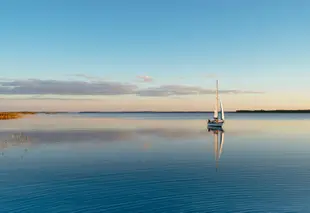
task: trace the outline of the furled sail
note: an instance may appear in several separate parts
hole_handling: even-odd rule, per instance
[[[217,104],[215,105],[214,114],[214,118],[218,118],[218,115],[219,113],[217,109]]]

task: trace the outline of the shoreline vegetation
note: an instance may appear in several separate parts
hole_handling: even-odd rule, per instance
[[[32,115],[37,113],[34,112],[0,112],[0,120],[5,120],[16,119],[24,117],[26,115]]]
[[[27,115],[42,114],[57,114],[76,113],[80,114],[91,113],[116,113],[114,114],[121,113],[214,113],[211,111],[161,111],[116,111],[112,112],[100,111],[91,111],[71,112],[38,112],[23,111],[19,112],[0,112],[0,120],[4,120],[17,119],[21,118]],[[310,113],[310,109],[306,109],[308,110],[244,110],[228,111],[225,113]]]

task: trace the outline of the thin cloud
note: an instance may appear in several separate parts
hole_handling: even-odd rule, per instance
[[[51,80],[30,79],[26,80],[0,81],[0,95],[32,95],[34,99],[49,98],[44,95],[57,95],[61,96],[70,95],[116,95],[127,95],[148,96],[153,97],[176,96],[195,95],[214,94],[214,89],[208,89],[196,86],[178,85],[163,85],[158,87],[140,88],[135,84],[115,82],[105,81],[71,81]],[[226,94],[240,94],[249,93],[258,94],[263,92],[239,90],[220,90],[219,93]]]
[[[137,86],[132,84],[127,84],[115,82],[95,82],[73,81],[47,80],[32,79],[27,80],[17,80],[8,82],[0,81],[0,94],[14,95],[78,95],[113,95],[134,94],[137,89]]]
[[[202,88],[202,87],[191,86],[179,85],[165,85],[158,87],[154,87],[141,90],[138,91],[138,95],[143,96],[174,96],[191,95],[195,95],[214,94],[216,90]],[[219,93],[224,94],[232,94],[251,93],[262,93],[260,92],[249,91],[235,90],[219,90]]]
[[[217,76],[217,75],[213,73],[208,73],[210,74],[204,74],[203,77],[208,78],[216,78]]]
[[[106,80],[106,79],[98,77],[88,75],[84,74],[73,74],[75,75],[70,75],[70,76],[82,78],[86,79],[90,81],[96,81],[94,82],[100,81],[98,82],[102,81]]]
[[[152,82],[153,80],[153,78],[149,76],[137,76],[137,78],[143,82]]]

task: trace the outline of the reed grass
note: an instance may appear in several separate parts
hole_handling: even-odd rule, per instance
[[[0,120],[5,120],[16,119],[24,117],[25,115],[34,114],[36,113],[33,112],[0,112]]]

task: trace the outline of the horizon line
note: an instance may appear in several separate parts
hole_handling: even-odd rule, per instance
[[[150,110],[130,111],[25,111],[17,110],[15,111],[1,111],[0,113],[48,113],[212,113],[215,111],[192,111],[188,110],[172,111],[154,111]],[[267,110],[261,109],[259,110],[232,110],[224,112],[226,113],[248,113],[246,112],[253,113],[262,113],[267,112],[265,113],[272,112],[309,112],[310,114],[310,109],[293,109],[289,110],[281,109],[277,109]]]

